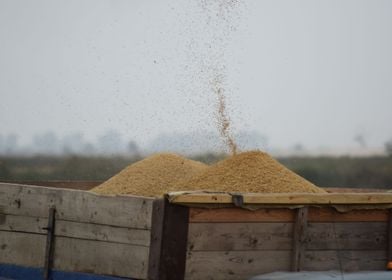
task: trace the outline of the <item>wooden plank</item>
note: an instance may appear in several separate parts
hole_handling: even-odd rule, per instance
[[[238,208],[190,208],[190,223],[202,223],[209,222],[213,223],[228,222],[232,223],[239,222],[293,222],[295,211],[287,208],[262,208],[254,211]],[[309,207],[308,218],[309,222],[384,222],[388,221],[388,210],[384,209],[374,209],[352,210],[348,212],[341,213],[331,207],[325,207],[321,208],[317,207]]]
[[[158,280],[160,275],[160,265],[162,242],[162,238],[164,219],[164,211],[165,203],[164,199],[156,199],[153,204],[152,220],[151,237],[151,241],[150,248],[149,257],[148,280]]]
[[[339,205],[343,204],[352,205],[379,205],[392,204],[392,193],[374,193],[267,193],[243,193],[243,200],[244,204],[282,205],[332,205],[330,204]],[[193,205],[198,204],[233,204],[232,195],[228,193],[215,193],[197,192],[191,193],[183,192],[169,193],[169,198],[172,203],[185,204],[189,204]]]
[[[248,279],[252,276],[277,271],[286,271],[290,269],[291,251],[273,251],[236,251],[216,252],[212,251],[206,252],[193,252],[188,256],[186,274],[185,280],[233,280]],[[342,267],[346,271],[371,270],[385,270],[386,254],[385,250],[379,251],[307,251],[304,256],[303,270],[313,271],[338,270]]]
[[[295,223],[293,229],[293,243],[292,262],[291,269],[296,272],[302,270],[302,264],[304,256],[307,237],[308,211],[308,207],[297,209]]]
[[[310,207],[308,217],[309,222],[386,222],[388,219],[388,209],[370,209],[352,210],[348,212],[339,212],[335,209],[331,207],[317,208],[319,207]]]
[[[136,229],[97,224],[83,223],[68,221],[56,220],[55,236],[57,236],[102,241],[128,244],[144,246],[150,246],[150,230],[142,229]],[[7,231],[12,231],[32,233],[46,234],[46,230],[42,229],[48,224],[48,218],[43,218],[0,214],[0,230]]]
[[[47,226],[48,222],[47,218],[32,217],[24,216],[19,216],[3,214],[0,214],[0,231],[14,231],[35,233],[46,234],[46,232],[43,228]]]
[[[369,222],[365,223],[361,222],[353,222],[349,223],[345,222],[345,223],[308,223],[307,246],[307,250],[384,250],[387,246],[387,223],[383,222]]]
[[[212,222],[210,223],[228,222],[233,223],[238,222],[242,223],[243,222],[294,222],[294,210],[281,208],[274,208],[260,209],[253,211],[248,210],[239,208],[214,208],[210,209],[206,208],[190,208],[190,223],[200,223]]]
[[[8,232],[0,231],[0,263],[12,264],[30,267],[44,267],[44,262],[45,250],[46,236],[41,234],[29,234],[14,232]]]
[[[38,217],[48,217],[47,209],[55,205],[57,210],[56,219],[90,223],[102,224],[132,228],[149,229],[151,225],[152,198],[148,198],[129,196],[103,196],[88,192],[83,191],[52,188],[5,184],[0,183],[0,213]]]
[[[147,279],[147,270],[149,249],[147,247],[96,241],[59,237],[55,237],[54,260],[53,268],[59,270],[91,273],[143,279]],[[16,232],[10,232],[0,231],[0,263],[11,264],[32,267],[43,267],[43,262],[45,254],[45,246],[46,236],[39,234],[31,234]]]
[[[389,214],[388,225],[387,233],[388,251],[388,261],[387,268],[391,270],[392,270],[392,210],[389,210]]]
[[[101,241],[134,245],[150,247],[150,230],[144,229],[138,229],[126,228],[111,226],[95,224],[81,223],[65,221],[56,221],[56,236],[75,238],[82,239]]]
[[[189,225],[188,246],[188,251],[235,251],[258,250],[290,250],[293,248],[292,243],[293,223],[192,223]],[[371,222],[367,223],[357,222],[345,223],[308,223],[306,244],[309,250],[334,250],[338,249],[353,250],[384,250],[387,246],[387,223],[379,222]]]
[[[63,181],[59,180],[41,181],[33,181],[35,180],[23,181],[16,180],[14,181],[6,180],[1,182],[1,183],[5,183],[23,185],[37,186],[44,187],[65,188],[70,189],[89,190],[96,186],[100,185],[104,181]]]
[[[242,251],[265,250],[292,250],[292,241],[293,223],[192,223],[189,225],[188,246],[188,252],[203,251]]]
[[[305,254],[303,270],[316,271],[339,270],[349,271],[384,270],[387,258],[385,248],[384,250],[362,251],[357,250],[341,251],[328,250],[316,251],[307,251]]]
[[[189,208],[183,206],[172,204],[165,199],[164,202],[164,210],[161,247],[159,267],[159,280],[183,280],[185,275],[186,255],[188,230],[189,212]]]
[[[54,269],[66,271],[75,271],[96,274],[110,275],[140,279],[147,279],[147,274],[149,250],[147,247],[136,246],[124,244],[120,244],[104,242],[99,242],[88,240],[73,239],[58,237],[55,243]]]
[[[180,204],[232,204],[233,202],[232,196],[228,193],[221,193],[201,192],[196,191],[194,192],[172,192],[168,193],[167,197],[171,203]]]
[[[277,271],[286,271],[290,269],[290,263],[291,251],[233,251],[217,252],[211,251],[209,252],[193,252],[189,254],[187,260],[186,275],[185,279],[190,280],[239,280],[248,279],[259,274]]]

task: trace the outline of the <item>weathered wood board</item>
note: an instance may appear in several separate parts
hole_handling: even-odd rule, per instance
[[[242,251],[265,250],[292,250],[292,241],[293,223],[204,223],[191,223],[189,227],[188,247],[190,251]]]
[[[90,192],[75,190],[70,190],[55,188],[29,186],[8,184],[0,183],[0,213],[36,217],[48,217],[48,209],[52,206],[56,206],[56,219],[80,222],[110,225],[124,227],[146,229],[151,229],[151,219],[152,203],[153,199],[128,196],[101,196]]]
[[[144,246],[150,246],[150,231],[145,229],[137,229],[98,224],[84,223],[68,221],[56,220],[55,236],[67,237],[81,239],[93,240]],[[0,214],[0,231],[13,231],[29,233],[33,233],[46,234],[47,218],[32,217]]]
[[[229,223],[191,223],[189,229],[188,246],[191,251],[227,251],[270,250],[292,250],[293,223],[237,223],[233,224]],[[351,223],[309,223],[307,236],[305,240],[307,250],[384,250],[387,245],[387,224],[379,222],[370,222],[365,225],[360,222],[355,222]]]
[[[239,280],[247,279],[259,274],[277,271],[289,271],[291,266],[291,256],[290,251],[269,250],[267,251],[218,251],[194,252],[188,255],[186,275],[186,280],[203,280],[207,279],[214,280]],[[386,251],[307,251],[304,256],[304,270],[312,271],[335,270],[341,269],[345,271],[370,270],[385,270],[386,255]]]
[[[246,209],[236,208],[190,208],[190,223],[207,222],[215,223],[228,222],[232,223],[241,222],[294,222],[295,212],[294,210],[285,208],[263,208],[252,211]],[[343,213],[339,212],[333,208],[328,208],[324,207],[320,208],[316,207],[309,207],[308,220],[310,222],[386,222],[389,218],[389,214],[387,209],[355,210]]]
[[[306,238],[308,222],[308,207],[304,207],[296,210],[296,218],[294,223],[293,236],[292,263],[291,267],[293,271],[300,271],[301,269],[304,257],[304,253],[306,249]]]
[[[14,232],[8,232],[0,231],[0,263],[12,264],[31,267],[44,267],[45,246],[46,240],[46,235],[38,234],[29,234]]]
[[[376,192],[374,193],[293,193],[251,193],[235,194],[236,196],[241,195],[243,204],[252,205],[252,204],[259,205],[337,205],[392,205],[392,193],[384,192],[385,193]],[[230,193],[219,193],[197,191],[193,192],[173,192],[168,194],[169,200],[173,203],[189,205],[194,206],[198,204],[208,204],[233,205],[233,198],[234,194]]]
[[[148,198],[125,196],[100,196],[88,192],[63,189],[5,184],[0,184],[0,263],[18,265],[28,267],[43,267],[45,259],[45,250],[47,234],[48,215],[50,207],[56,207],[54,241],[53,270],[82,272],[140,279],[147,279],[150,244],[152,206],[153,200]]]
[[[269,250],[267,251],[219,251],[193,252],[188,254],[185,280],[192,280],[239,280],[248,279],[252,276],[260,274],[260,272],[270,272],[282,270],[290,270],[291,259],[291,255],[290,251]]]
[[[305,254],[303,270],[316,271],[336,270],[349,271],[360,271],[385,270],[386,266],[386,250],[367,250],[363,251],[359,250],[317,250],[315,251],[306,251]]]
[[[188,241],[186,276],[187,280],[208,279],[247,279],[255,275],[276,271],[292,270],[295,260],[293,252],[294,248],[295,216],[297,209],[273,208],[264,208],[253,211],[239,208],[191,208]],[[362,210],[354,210],[342,213],[330,207],[309,207],[308,214],[303,222],[306,226],[305,230],[300,232],[301,248],[301,258],[295,269],[312,271],[323,270],[340,270],[348,271],[385,269],[387,261],[388,233],[388,210],[384,209]]]
[[[140,279],[145,279],[147,274],[148,258],[149,248],[144,246],[136,246],[132,245],[107,242],[95,242],[97,241],[61,237],[55,237],[54,250],[54,269],[66,271],[73,271],[129,277],[131,276]],[[46,235],[15,232],[10,232],[0,231],[0,263],[12,264],[30,267],[42,267],[44,262]]]
[[[349,223],[309,223],[307,229],[306,246],[307,250],[385,250],[387,246],[387,224],[382,222],[351,222]]]

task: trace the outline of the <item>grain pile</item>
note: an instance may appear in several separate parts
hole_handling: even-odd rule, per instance
[[[306,193],[321,193],[326,192],[288,169],[265,153],[257,151],[251,151],[238,154],[219,162],[189,179],[180,180],[174,187],[179,190],[203,190],[233,192],[248,192],[271,193],[289,193],[293,192]]]
[[[176,190],[172,186],[180,179],[187,179],[207,168],[207,165],[200,162],[189,160],[180,156],[172,154],[156,154],[129,166],[107,181],[91,190],[93,192],[100,194],[107,194],[111,195],[120,194],[129,194],[154,197],[155,196],[161,196],[165,193]]]

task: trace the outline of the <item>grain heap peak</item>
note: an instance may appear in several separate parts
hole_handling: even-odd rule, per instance
[[[181,180],[176,184],[176,188],[180,190],[204,190],[213,191],[236,192],[271,193],[323,193],[324,191],[285,167],[266,153],[259,151],[251,151],[234,155],[213,165],[188,179]]]
[[[122,171],[102,184],[91,190],[94,192],[100,194],[112,195],[119,194],[129,194],[152,197],[157,196],[161,196],[165,193],[172,191],[176,191],[172,187],[178,180],[189,178],[207,167],[205,164],[195,161],[187,159],[178,155],[167,153],[163,153],[153,155],[131,165],[122,170]]]
[[[325,191],[317,187],[305,179],[294,173],[265,153],[260,151],[252,151],[236,154],[210,166],[173,154],[156,154],[129,166],[107,181],[91,190],[99,194],[129,194],[153,197],[158,197],[172,191],[205,191],[267,193],[324,193]]]

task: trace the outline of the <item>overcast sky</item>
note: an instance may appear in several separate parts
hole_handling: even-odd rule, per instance
[[[91,139],[110,129],[117,130],[127,137],[142,143],[151,140],[161,133],[215,130],[215,96],[209,89],[203,70],[211,60],[221,59],[218,64],[225,69],[225,91],[234,131],[253,130],[267,136],[270,147],[285,147],[300,143],[309,148],[326,147],[338,148],[355,146],[354,136],[362,135],[370,147],[380,147],[392,137],[392,0],[362,0],[243,0],[233,4],[221,18],[214,18],[215,9],[203,0],[110,1],[76,0],[0,0],[0,134],[18,133],[24,142],[36,133],[53,130],[60,136],[79,130]]]

